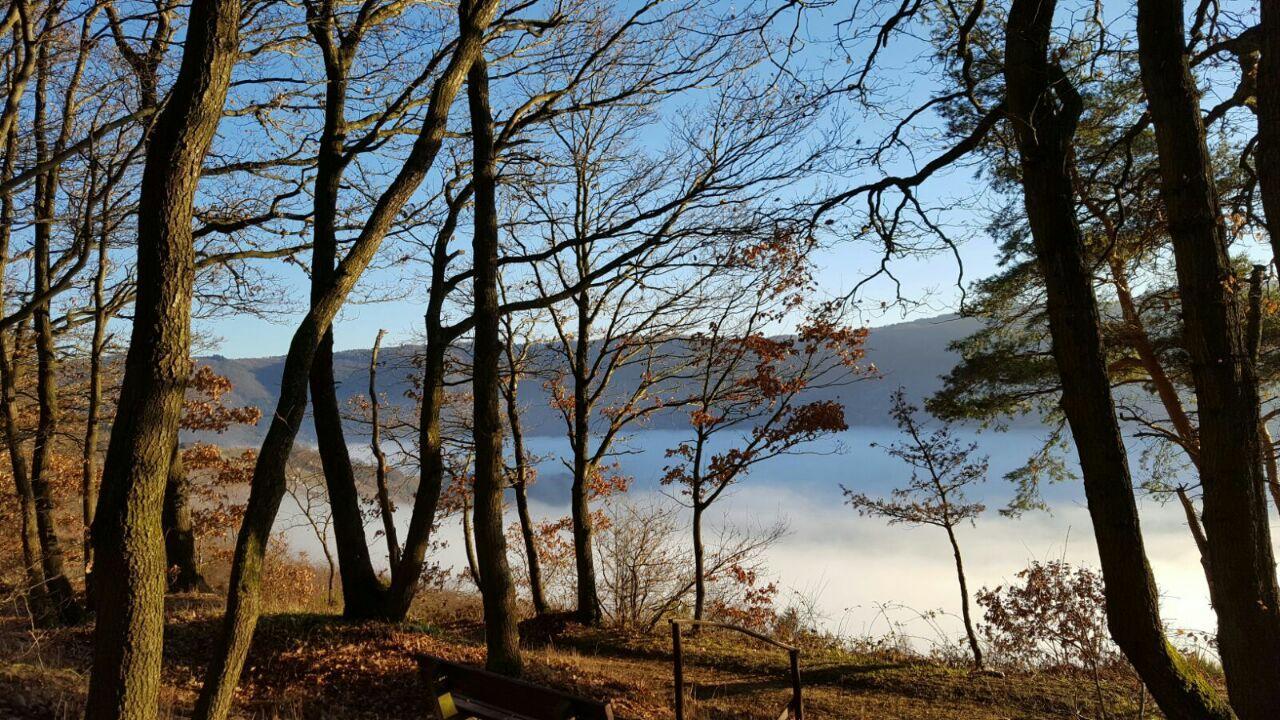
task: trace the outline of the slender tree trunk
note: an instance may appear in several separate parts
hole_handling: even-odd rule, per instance
[[[1147,560],[1126,454],[1112,400],[1093,282],[1076,216],[1069,155],[1077,121],[1082,110],[1080,99],[1060,70],[1049,63],[1049,40],[1056,3],[1051,0],[1014,0],[1008,13],[1005,54],[1006,108],[1018,142],[1027,217],[1045,284],[1053,350],[1063,385],[1061,404],[1070,425],[1078,454],[1103,574],[1109,629],[1169,720],[1227,720],[1233,714],[1208,685],[1194,675],[1167,640],[1160,617],[1158,592]]]
[[[1214,604],[1219,620],[1218,643],[1232,705],[1242,720],[1272,718],[1280,707],[1280,597],[1269,528],[1259,424],[1258,384],[1250,354],[1218,196],[1208,153],[1198,91],[1187,58],[1182,2],[1138,0],[1139,61],[1158,148],[1162,191],[1176,264],[1183,320],[1183,337],[1195,383],[1200,422],[1203,519],[1209,542]]]
[[[414,598],[435,523],[438,504],[444,480],[441,413],[444,400],[444,387],[449,349],[458,336],[456,328],[446,329],[443,324],[444,302],[449,291],[446,278],[450,258],[449,243],[455,232],[460,213],[472,194],[468,186],[456,196],[447,196],[448,212],[437,234],[432,254],[431,273],[424,323],[426,342],[424,350],[419,425],[419,483],[401,553],[400,564],[394,568],[386,612],[391,619],[404,619]]]
[[[514,586],[506,555],[506,543],[503,528],[503,441],[500,408],[500,363],[499,304],[497,284],[498,266],[498,225],[496,203],[497,176],[492,117],[489,105],[487,66],[482,56],[476,56],[468,75],[468,97],[472,130],[475,199],[473,243],[474,273],[473,409],[475,456],[474,510],[477,559],[481,577],[487,651],[486,667],[492,671],[519,676],[522,666],[518,637]]]
[[[984,667],[983,655],[971,616],[970,602],[966,576],[961,553],[953,526],[945,526],[953,552],[962,603],[962,617],[964,624],[967,638],[973,657],[975,669],[980,670]]]
[[[596,468],[591,461],[589,449],[591,404],[588,398],[589,388],[588,370],[590,347],[590,316],[591,306],[588,290],[582,290],[576,298],[578,330],[573,360],[574,364],[573,447],[573,481],[571,489],[571,511],[574,541],[576,573],[577,620],[586,625],[598,625],[601,617],[594,562],[592,517],[590,511],[590,483]]]
[[[695,494],[693,512],[692,529],[693,549],[694,553],[695,591],[694,620],[700,620],[704,619],[706,593],[705,572],[705,553],[702,535],[702,519],[706,506],[699,502]]]
[[[333,520],[334,534],[343,593],[343,617],[350,619],[381,617],[385,591],[374,570],[366,536],[355,475],[342,426],[333,378],[332,355],[332,332],[326,332],[317,350],[311,373],[311,393],[314,425],[317,433],[317,446],[325,476]]]
[[[9,346],[9,334],[0,330],[0,400],[3,404],[3,416],[6,446],[20,511],[20,533],[24,564],[28,586],[28,603],[36,617],[42,622],[47,621],[48,605],[46,601],[40,555],[40,540],[37,527],[35,494],[32,490],[18,427],[16,400],[16,358]],[[14,333],[21,329],[20,324]]]
[[[427,315],[427,341],[424,351],[422,397],[419,422],[419,484],[398,566],[393,569],[392,582],[387,602],[387,616],[395,620],[404,619],[415,596],[435,520],[443,483],[442,409],[448,344],[440,325],[441,301],[431,302]]]
[[[372,618],[382,615],[384,589],[373,568],[364,527],[357,484],[342,425],[333,372],[333,337],[331,329],[326,329],[314,354],[310,370],[310,388],[317,443],[329,496],[343,592],[343,615],[349,619]],[[350,59],[341,49],[326,52],[326,73],[325,121],[319,145],[317,173],[314,185],[314,216],[311,300],[314,309],[332,289],[337,258],[337,209],[341,184],[347,161],[344,155],[345,122],[344,115]]]
[[[51,302],[48,295],[51,282],[50,253],[53,217],[56,211],[57,171],[52,169],[36,177],[33,206],[35,211],[33,254],[34,295],[46,298],[36,306],[33,315],[36,342],[38,419],[32,450],[30,482],[35,501],[36,520],[41,552],[41,561],[46,599],[61,622],[72,623],[80,618],[80,609],[65,570],[64,553],[57,532],[56,508],[49,476],[51,472],[50,461],[56,439],[59,409],[56,348],[51,317]],[[49,154],[45,133],[47,85],[50,72],[47,41],[38,50],[34,122],[37,165],[45,161]],[[48,16],[46,32],[51,33],[58,16],[56,3]]]
[[[1195,467],[1199,468],[1199,443],[1198,434],[1183,406],[1181,399],[1158,357],[1133,299],[1127,279],[1118,259],[1112,256],[1109,262],[1117,297],[1127,329],[1127,341],[1137,354],[1178,437],[1179,443]],[[1208,539],[1204,532],[1197,508],[1186,489],[1179,487],[1174,492],[1184,512],[1184,516],[1196,544],[1207,585],[1212,587],[1212,576],[1208,556]]]
[[[320,301],[315,300],[294,334],[283,368],[280,396],[269,430],[260,450],[233,563],[227,610],[219,640],[194,712],[195,720],[224,720],[228,714],[259,614],[263,562],[272,527],[285,489],[287,462],[305,412],[312,361],[335,315],[376,252],[399,213],[425,177],[439,151],[446,129],[449,108],[471,64],[483,49],[484,33],[496,10],[497,0],[479,0],[459,4],[461,32],[448,65],[433,87],[422,129],[401,170],[379,199],[353,246],[335,271],[333,283]]]
[[[1180,487],[1175,489],[1175,494],[1184,513],[1184,517],[1190,530],[1198,550],[1204,575],[1212,597],[1213,584],[1212,571],[1209,561],[1208,539],[1203,528],[1196,505],[1185,488]]]
[[[83,548],[85,572],[86,601],[92,606],[92,582],[93,560],[91,532],[97,500],[99,439],[101,420],[103,358],[106,348],[106,335],[105,282],[108,269],[108,234],[104,228],[99,237],[96,272],[93,289],[94,307],[94,325],[90,345],[89,381],[84,443],[82,457],[82,496]],[[108,202],[104,196],[104,212]]]
[[[176,593],[199,591],[206,592],[211,589],[203,577],[198,564],[190,501],[190,482],[186,472],[179,446],[175,438],[164,494],[162,520],[165,544],[168,591]]]
[[[369,372],[369,399],[371,410],[371,449],[376,461],[375,474],[377,497],[387,545],[390,566],[394,568],[399,562],[400,550],[388,487],[388,465],[386,455],[381,446],[380,403],[377,391],[377,367],[381,341],[386,330],[379,330],[371,352]]]
[[[514,477],[511,483],[515,495],[517,511],[524,548],[532,602],[535,614],[540,616],[546,614],[547,608],[542,582],[540,559],[535,539],[535,533],[528,502],[529,471],[519,401],[519,387],[523,361],[518,357],[514,346],[515,340],[511,317],[508,313],[502,319],[504,329],[503,346],[508,372],[502,389],[508,424],[512,438]],[[526,345],[521,357],[527,357],[528,349]],[[500,282],[499,290],[503,290]]]
[[[314,423],[331,506],[344,599],[344,616],[351,619],[373,617],[382,613],[383,589],[374,571],[365,535],[356,481],[342,426],[333,373],[333,331],[326,330],[315,353],[310,379]],[[351,58],[346,44],[334,49],[327,24],[324,28],[326,75],[325,121],[320,141],[314,196],[315,223],[313,253],[312,296],[313,308],[331,288],[337,255],[337,209],[342,179],[347,163],[344,153],[345,125],[345,107]]]
[[[28,605],[36,616],[44,616],[45,608],[34,495],[31,487],[18,429],[16,401],[16,383],[17,359],[16,350],[9,348],[9,334],[0,330],[0,404],[3,408],[4,439],[15,487],[20,520],[19,527],[25,577],[28,587]],[[12,193],[5,191],[0,196],[0,299],[2,299],[13,223]],[[5,135],[5,153],[0,169],[0,183],[11,177],[17,152],[16,129],[12,127]],[[20,323],[13,332],[17,334],[22,329]],[[14,82],[10,81],[10,91],[12,95]],[[20,347],[20,342],[14,342],[13,348]]]
[[[104,464],[102,486],[93,528],[97,617],[94,658],[86,708],[87,720],[143,720],[157,717],[164,618],[165,561],[161,523],[163,491],[178,430],[184,391],[190,375],[190,310],[194,278],[194,248],[191,235],[192,205],[202,163],[222,115],[232,67],[238,51],[240,0],[192,0],[181,67],[149,143],[140,194],[135,316],[116,416],[129,420],[114,424]]]
[[[535,534],[529,508],[527,487],[525,483],[518,481],[514,488],[514,492],[524,548],[526,556],[532,601],[536,615],[545,615],[548,611],[543,589],[541,571],[541,564],[535,540]],[[518,468],[517,473],[522,472]]]
[[[461,516],[461,520],[464,539],[464,548],[467,561],[469,575],[478,590],[484,592],[475,548],[474,535],[472,528],[471,516],[473,509],[473,504],[464,497]]]
[[[534,603],[534,612],[539,615],[547,615],[547,598],[543,593],[543,566],[538,556],[538,545],[534,538],[534,520],[529,513],[529,458],[525,454],[525,431],[520,419],[520,370],[517,366],[515,350],[512,346],[511,325],[507,324],[506,342],[507,362],[507,385],[502,394],[507,403],[507,424],[511,431],[511,451],[515,455],[516,475],[510,486],[516,493],[516,513],[520,519],[520,535],[525,543],[525,558],[529,571],[529,593]]]
[[[1157,396],[1178,435],[1182,445],[1192,462],[1198,466],[1199,458],[1199,444],[1196,430],[1185,410],[1182,401],[1158,356],[1133,298],[1125,272],[1118,259],[1113,256],[1108,260],[1118,300],[1127,329],[1127,339],[1138,356],[1139,360],[1155,388]]]
[[[1280,469],[1277,464],[1272,436],[1265,422],[1261,422],[1259,430],[1264,448],[1264,460],[1268,487],[1277,511],[1280,512]]]

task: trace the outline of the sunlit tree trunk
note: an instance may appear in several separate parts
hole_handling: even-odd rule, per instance
[[[165,561],[161,522],[163,492],[182,411],[183,394],[190,374],[190,314],[194,277],[194,250],[191,233],[192,205],[204,158],[220,120],[238,47],[240,0],[192,0],[181,67],[148,145],[138,208],[137,289],[133,326],[116,416],[129,420],[114,424],[104,464],[101,493],[92,531],[95,556],[95,598],[97,613],[94,657],[85,714],[89,720],[143,720],[157,717],[164,618]]]
[[[500,353],[498,275],[498,225],[496,203],[496,166],[493,121],[489,105],[487,67],[482,57],[477,57],[468,73],[468,93],[474,154],[473,171],[475,194],[473,245],[474,269],[473,412],[475,456],[474,511],[477,560],[483,599],[488,670],[518,676],[522,668],[517,628],[514,585],[508,563],[503,522],[503,437],[500,410]]]

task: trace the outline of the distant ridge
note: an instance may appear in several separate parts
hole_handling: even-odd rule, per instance
[[[855,426],[888,426],[889,395],[901,384],[914,398],[930,394],[941,386],[941,377],[955,365],[958,357],[947,349],[950,342],[970,335],[981,327],[979,320],[948,314],[872,328],[867,344],[867,357],[885,377],[827,391],[816,391],[810,399],[837,399],[845,406],[848,422]],[[284,356],[236,359],[212,354],[197,360],[230,379],[235,389],[225,400],[231,405],[258,405],[268,417],[276,404]],[[410,379],[416,372],[412,362],[423,346],[411,344],[384,348],[380,351],[379,389],[384,401],[408,408],[412,401],[405,396],[413,386]],[[560,435],[563,431],[563,421],[547,404],[547,394],[539,382],[533,379],[520,385],[526,432],[532,435]],[[334,361],[339,403],[367,392],[369,350],[348,350],[335,353]],[[266,418],[255,428],[235,428],[217,439],[223,445],[251,445],[259,443],[267,428]],[[661,429],[683,427],[687,419],[682,412],[676,411],[655,416],[646,427]],[[300,443],[314,444],[314,429],[309,416],[298,433]],[[615,382],[619,392],[626,392],[638,378],[633,374],[621,373]],[[363,432],[352,426],[353,439]]]

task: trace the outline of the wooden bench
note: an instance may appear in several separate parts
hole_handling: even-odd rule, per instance
[[[426,717],[433,720],[614,720],[610,704],[582,698],[480,669],[451,662],[430,655],[419,658],[420,670],[433,700]]]

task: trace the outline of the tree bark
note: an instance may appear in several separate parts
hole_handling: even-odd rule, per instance
[[[386,330],[379,330],[371,351],[369,371],[369,399],[371,411],[371,449],[375,459],[375,475],[377,498],[382,519],[390,564],[393,569],[399,562],[400,550],[387,481],[388,469],[387,457],[381,446],[380,403],[377,391],[377,367],[381,341]]]
[[[484,587],[481,582],[481,578],[475,546],[471,515],[473,510],[473,504],[464,497],[461,515],[462,530],[464,537],[464,546],[465,554],[468,564],[468,573],[477,590],[483,592]]]
[[[590,481],[595,469],[589,452],[591,403],[589,399],[588,356],[590,351],[591,315],[589,291],[584,289],[575,297],[578,329],[573,360],[574,395],[573,402],[573,480],[571,490],[571,511],[575,552],[577,619],[585,625],[598,625],[602,619],[594,565],[593,532],[589,501]]]
[[[175,438],[164,494],[162,517],[166,558],[167,590],[174,593],[200,591],[208,592],[210,588],[199,569],[190,503],[190,486],[179,446]]]
[[[1218,642],[1231,703],[1242,720],[1272,717],[1280,706],[1280,599],[1269,527],[1259,423],[1258,383],[1247,343],[1239,299],[1240,283],[1232,271],[1218,194],[1214,183],[1197,88],[1189,67],[1181,2],[1138,0],[1139,63],[1157,143],[1162,193],[1177,271],[1183,321],[1183,338],[1190,360],[1200,418],[1201,464],[1205,528],[1213,580],[1213,600],[1219,622]]]
[[[36,389],[38,416],[30,467],[30,483],[35,502],[35,516],[39,540],[45,599],[60,622],[71,623],[80,619],[80,609],[69,580],[66,576],[62,543],[57,533],[56,506],[50,481],[50,463],[58,428],[59,408],[56,347],[51,320],[50,277],[52,222],[56,210],[57,170],[55,166],[36,177],[33,204],[35,214],[33,252],[33,296],[45,298],[34,306],[33,316],[36,344],[37,368]],[[34,130],[37,164],[47,159],[49,152],[45,131],[48,82],[50,73],[49,44],[41,42],[38,52],[35,94]],[[46,34],[51,34],[60,14],[55,3],[46,21]]]
[[[496,166],[493,121],[489,105],[487,66],[482,56],[476,56],[468,75],[468,95],[472,132],[473,156],[473,181],[475,192],[473,247],[474,266],[473,431],[475,450],[474,527],[483,601],[487,652],[486,667],[492,671],[519,676],[522,666],[517,627],[514,586],[506,554],[506,544],[503,526],[503,437],[500,410],[500,355],[498,276],[498,224],[496,204]]]
[[[194,278],[194,248],[191,235],[192,205],[204,158],[220,120],[238,47],[240,0],[192,0],[180,71],[148,145],[140,193],[135,314],[116,415],[129,421],[114,424],[104,464],[102,486],[93,529],[97,615],[94,656],[86,709],[87,719],[140,720],[157,716],[164,617],[164,548],[161,525],[163,491],[182,410],[183,394],[190,375],[190,310]]]
[[[695,568],[695,593],[694,620],[704,620],[706,594],[705,573],[705,552],[702,534],[702,517],[706,506],[699,502],[695,493],[692,524],[692,533]]]
[[[40,540],[37,527],[35,494],[32,490],[18,427],[16,400],[16,359],[13,352],[9,347],[9,333],[0,330],[0,401],[3,405],[3,414],[5,441],[19,507],[20,521],[20,534],[26,580],[28,585],[28,605],[36,619],[42,623],[47,621],[48,609],[45,596],[40,554]]]
[[[528,502],[528,470],[523,439],[523,433],[520,412],[518,404],[518,380],[515,366],[510,366],[511,374],[505,394],[508,423],[511,429],[515,470],[515,477],[512,483],[516,500],[517,512],[525,551],[532,603],[536,614],[543,615],[548,611],[542,585],[541,564],[535,540],[535,535]]]
[[[983,655],[971,617],[970,601],[967,586],[967,581],[961,553],[953,527],[949,525],[945,527],[953,552],[962,603],[962,618],[965,628],[967,638],[973,657],[975,669],[980,670],[984,667]]]
[[[399,173],[379,199],[356,240],[335,271],[333,283],[320,300],[314,302],[294,334],[283,368],[280,396],[269,430],[260,450],[233,563],[227,610],[218,643],[193,715],[198,720],[224,720],[227,716],[260,611],[261,576],[266,548],[285,487],[287,462],[307,404],[308,383],[315,355],[336,314],[394,223],[398,214],[421,183],[433,163],[444,138],[449,109],[473,60],[483,51],[484,34],[496,10],[497,0],[479,0],[458,5],[461,31],[448,65],[434,84],[421,131]]]
[[[108,270],[108,234],[104,227],[98,241],[97,266],[93,288],[94,312],[94,326],[90,342],[89,379],[84,444],[82,454],[82,511],[86,601],[89,605],[93,604],[92,582],[93,558],[91,531],[96,507],[99,465],[103,362],[107,342],[106,338],[107,314],[105,306],[105,283]],[[104,197],[104,210],[107,203]]]
[[[1017,138],[1027,216],[1045,285],[1052,344],[1063,387],[1061,403],[1074,436],[1104,578],[1109,630],[1170,720],[1228,719],[1233,714],[1206,683],[1196,677],[1168,642],[1160,619],[1158,592],[1147,560],[1126,454],[1112,400],[1096,300],[1076,214],[1070,171],[1071,145],[1082,102],[1059,68],[1049,64],[1049,40],[1056,3],[1052,0],[1014,0],[1008,13],[1005,55],[1006,110]]]
[[[325,477],[331,509],[343,595],[343,616],[349,619],[381,617],[385,591],[373,568],[362,517],[356,480],[343,429],[333,373],[333,337],[331,329],[326,328],[315,351],[310,370],[310,388],[317,447]],[[344,43],[335,48],[329,35],[331,18],[324,25],[313,29],[313,34],[321,42],[327,74],[324,124],[319,144],[317,172],[314,184],[314,217],[311,301],[313,310],[333,288],[337,248],[337,212],[340,189],[347,162],[343,149],[346,131],[345,110],[349,69],[354,48]]]
[[[19,530],[27,588],[28,608],[37,616],[44,615],[44,598],[34,495],[32,491],[18,431],[16,400],[16,353],[9,345],[9,333],[0,329],[0,405],[3,411],[4,439],[14,483],[20,519]],[[12,193],[6,189],[0,195],[0,298],[2,298],[13,223],[13,210]],[[16,128],[11,127],[5,135],[5,152],[3,162],[0,166],[0,182],[11,177],[17,152]],[[9,85],[12,95],[15,81],[11,79]],[[14,329],[14,335],[21,331],[22,324]],[[12,347],[17,348],[21,343],[15,342]]]
[[[399,620],[405,617],[415,596],[436,515],[443,484],[442,407],[444,400],[445,367],[448,344],[440,325],[441,301],[429,303],[424,361],[422,395],[419,423],[419,484],[398,566],[394,570],[387,605],[388,618]]]
[[[519,397],[520,381],[529,352],[528,343],[517,354],[515,328],[511,314],[502,315],[503,337],[503,349],[507,371],[502,387],[508,426],[511,432],[514,469],[511,484],[515,496],[519,525],[523,543],[532,604],[536,615],[544,615],[548,611],[543,588],[541,566],[528,500],[529,475],[528,458],[526,453]],[[498,278],[502,302],[506,300],[505,289]]]

